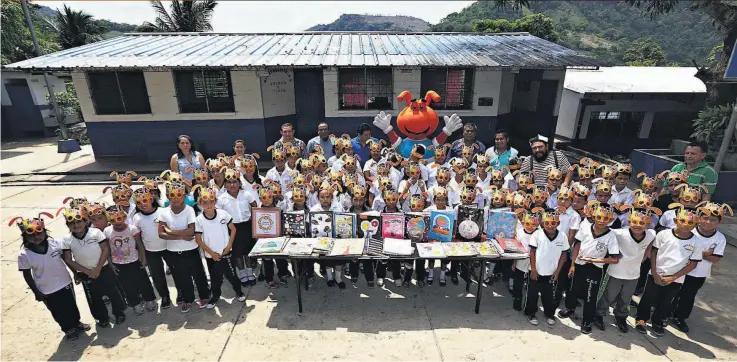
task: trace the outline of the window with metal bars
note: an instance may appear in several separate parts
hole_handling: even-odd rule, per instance
[[[143,72],[129,71],[117,71],[113,72],[91,72],[87,73],[88,84],[91,97],[95,108],[96,114],[101,115],[136,114],[144,114],[151,113],[150,103]]]
[[[226,70],[195,70],[193,71],[175,71],[174,74],[176,90],[179,107],[181,113],[200,113],[235,112],[231,83],[230,72]]]
[[[340,109],[344,110],[355,109],[366,109],[389,110],[393,108],[393,93],[392,72],[391,68],[346,68],[338,70]]]
[[[437,92],[441,98],[440,102],[430,105],[435,109],[471,109],[473,101],[473,69],[457,68],[423,68],[421,76],[421,93],[423,96],[430,90]]]
[[[591,112],[589,126],[587,133],[587,138],[633,138],[638,136],[641,129],[645,113],[643,112],[628,112],[604,111],[602,112]]]

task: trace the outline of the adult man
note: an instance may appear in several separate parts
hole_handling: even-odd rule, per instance
[[[370,139],[374,141],[378,142],[378,140],[371,137],[371,127],[366,123],[362,123],[359,127],[357,131],[357,136],[351,139],[352,146],[354,153],[360,157],[360,161],[364,162],[370,158],[370,152],[369,147],[367,143]]]
[[[275,141],[274,147],[281,148],[287,143],[290,143],[298,147],[300,150],[301,157],[306,159],[308,157],[307,148],[303,141],[294,137],[294,126],[290,123],[285,123],[281,125],[280,133],[282,136],[276,143]]]
[[[572,173],[568,172],[571,165],[566,157],[562,152],[555,150],[549,153],[546,141],[538,136],[531,139],[530,144],[532,151],[532,156],[525,159],[520,170],[523,172],[533,172],[534,181],[536,186],[544,186],[548,184],[547,176],[548,172],[545,168],[552,165],[566,175],[564,185],[570,184]]]
[[[317,125],[318,136],[315,137],[309,140],[307,144],[307,153],[310,154],[315,150],[315,146],[319,145],[323,149],[325,158],[328,159],[335,155],[333,148],[334,142],[334,138],[330,138],[330,131],[329,126],[327,122],[322,122]]]
[[[486,151],[486,155],[490,160],[490,165],[495,169],[500,170],[504,166],[509,166],[509,160],[518,157],[518,152],[515,148],[509,147],[509,137],[506,130],[500,129],[495,132],[495,145]]]
[[[684,154],[684,162],[675,165],[671,170],[673,172],[683,172],[684,170],[688,172],[688,183],[695,185],[704,185],[707,189],[709,193],[702,196],[702,201],[707,201],[711,200],[711,196],[714,192],[718,181],[718,175],[714,169],[704,160],[708,151],[708,145],[704,142],[691,142],[686,148]]]
[[[457,140],[451,144],[452,146],[448,156],[448,160],[454,157],[461,157],[461,153],[464,146],[473,148],[473,155],[481,153],[481,154],[485,154],[486,148],[481,142],[476,140],[477,126],[473,123],[465,123],[463,127],[463,135],[462,139]]]

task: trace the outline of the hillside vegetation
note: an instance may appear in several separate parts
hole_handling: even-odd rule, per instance
[[[431,24],[421,19],[409,16],[390,16],[370,15],[348,14],[343,14],[335,21],[329,24],[320,24],[307,29],[307,31],[403,31],[416,32],[429,31]]]

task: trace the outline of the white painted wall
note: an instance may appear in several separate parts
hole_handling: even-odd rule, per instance
[[[653,115],[648,116],[648,113],[663,112],[691,112],[695,111],[693,106],[670,100],[662,99],[655,99],[651,100],[641,99],[635,99],[633,100],[606,100],[607,104],[605,105],[587,106],[583,116],[583,121],[581,126],[580,139],[586,139],[590,120],[591,112],[611,111],[630,112],[646,112],[645,119],[650,119],[650,124],[647,130],[647,134],[641,131],[639,138],[649,138],[649,127],[652,123]]]
[[[260,84],[263,108],[263,118],[290,115],[295,113],[294,75],[292,69],[280,69],[271,71],[262,71],[258,73],[261,75]]]
[[[44,123],[46,127],[57,127],[58,123],[55,117],[52,117],[53,111],[50,106],[50,102],[46,100],[47,89],[43,74],[34,74],[22,72],[2,71],[3,84],[2,93],[2,105],[7,106],[13,105],[10,97],[6,94],[5,85],[5,80],[14,79],[26,79],[34,104],[40,106],[49,106],[49,108],[40,110]],[[48,76],[53,92],[62,92],[66,90],[66,78],[50,74]],[[77,115],[67,115],[65,121],[70,124],[79,122]]]
[[[570,139],[574,138],[576,131],[576,126],[578,119],[580,108],[580,102],[583,96],[583,95],[567,89],[563,89],[562,95],[559,108],[558,121],[556,129],[556,134]]]

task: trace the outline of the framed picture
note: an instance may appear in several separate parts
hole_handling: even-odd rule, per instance
[[[333,238],[333,211],[321,211],[319,212],[310,212],[309,217],[309,227],[310,235],[312,238],[323,237]]]
[[[340,239],[345,239],[354,238],[356,234],[356,215],[352,213],[335,213],[333,220],[334,223],[333,228],[334,237]]]
[[[254,238],[275,238],[281,236],[282,223],[280,209],[276,208],[252,208],[252,233]]]

